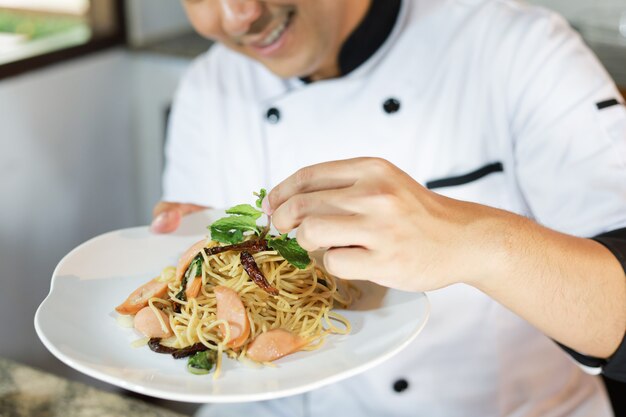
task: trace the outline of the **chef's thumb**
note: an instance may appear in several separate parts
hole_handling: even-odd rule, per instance
[[[182,218],[182,214],[180,210],[176,208],[172,208],[163,211],[156,215],[153,220],[151,224],[151,230],[152,232],[161,234],[174,232],[179,226]]]
[[[180,225],[183,216],[188,214],[207,209],[207,207],[194,204],[169,202],[161,201],[155,207],[153,211],[153,220],[151,226],[151,231],[155,233],[171,233],[178,229]]]
[[[269,200],[269,196],[266,196],[262,201],[261,208],[264,213],[269,216],[273,213],[273,209],[270,204]]]

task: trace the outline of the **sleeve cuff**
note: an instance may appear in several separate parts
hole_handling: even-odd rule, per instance
[[[557,342],[557,344],[573,358],[585,372],[596,375],[601,373],[606,377],[620,381],[626,382],[626,336],[616,351],[609,359],[603,359],[585,355],[575,351]],[[603,245],[612,252],[621,264],[626,274],[626,228],[623,228],[598,235],[592,239]]]
[[[557,342],[558,345],[564,350],[577,362],[581,369],[587,373],[594,375],[602,374],[608,378],[623,382],[626,382],[626,338],[625,338],[615,353],[608,359],[602,359],[582,354],[573,350],[572,349]]]
[[[596,241],[604,246],[610,251],[611,251],[621,264],[626,274],[626,228],[620,229],[601,234],[592,239]]]

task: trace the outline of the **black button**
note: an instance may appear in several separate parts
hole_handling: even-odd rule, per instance
[[[275,124],[279,122],[280,118],[280,112],[277,108],[273,107],[269,109],[268,110],[266,114],[266,118],[270,123]]]
[[[391,114],[395,113],[399,111],[401,106],[400,101],[395,98],[389,98],[384,102],[383,107],[384,111],[389,114]]]
[[[398,379],[393,385],[393,387],[394,391],[400,393],[408,389],[409,385],[408,381],[404,379]]]

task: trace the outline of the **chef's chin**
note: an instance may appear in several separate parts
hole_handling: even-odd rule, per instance
[[[264,65],[270,71],[281,78],[306,77],[319,73],[333,72],[324,70],[325,67],[335,62],[335,49],[329,46],[333,43],[316,33],[307,33],[299,28],[297,24],[287,30],[282,39],[277,42],[279,47],[273,50],[265,51],[248,46],[238,45],[241,52]],[[337,74],[325,74],[330,77]]]
[[[266,68],[280,78],[289,78],[298,77],[303,78],[308,77],[319,72],[323,61],[322,59],[316,59],[314,56],[310,57],[305,57],[296,55],[280,59],[270,60],[259,60]]]

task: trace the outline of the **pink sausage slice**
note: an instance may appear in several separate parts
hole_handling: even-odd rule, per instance
[[[150,299],[154,297],[163,298],[167,295],[168,287],[167,282],[159,282],[157,277],[133,291],[125,301],[115,309],[119,314],[126,315],[136,314],[138,311],[147,306]]]
[[[244,305],[236,291],[224,286],[216,286],[214,290],[217,302],[217,320],[224,320],[229,323],[230,331],[230,339],[227,345],[233,348],[238,348],[244,344],[250,333],[250,326]],[[225,333],[225,329],[223,325],[219,327],[223,335]]]
[[[258,362],[267,362],[272,361],[297,351],[306,345],[306,340],[284,329],[273,329],[259,335],[248,345],[247,356],[251,359]]]
[[[190,300],[197,297],[200,292],[202,285],[202,281],[201,277],[196,277],[187,282],[187,286],[185,291],[186,299]]]
[[[160,310],[157,310],[163,319],[168,331],[164,331],[156,315],[150,307],[145,307],[137,313],[134,319],[134,328],[149,338],[167,338],[173,335],[169,322],[168,316]]]
[[[180,257],[177,265],[175,278],[177,283],[181,283],[184,275],[191,262],[207,245],[207,239],[202,240],[194,244]]]

